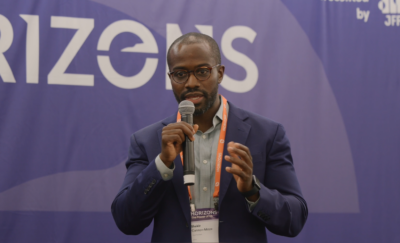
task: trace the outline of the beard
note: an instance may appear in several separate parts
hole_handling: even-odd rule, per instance
[[[200,107],[196,107],[195,105],[195,110],[193,116],[198,116],[203,114],[209,110],[214,104],[216,100],[218,93],[218,86],[217,86],[210,92],[212,93],[207,93],[206,91],[198,89],[188,89],[180,95],[180,97],[174,92],[175,99],[177,100],[178,104],[185,99],[186,94],[193,92],[200,92],[202,93],[205,100],[205,104]]]

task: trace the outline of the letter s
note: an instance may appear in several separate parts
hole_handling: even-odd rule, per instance
[[[221,84],[224,88],[232,92],[240,93],[244,93],[250,91],[256,84],[258,80],[258,69],[256,64],[247,56],[233,49],[232,44],[233,40],[237,38],[243,38],[247,40],[252,44],[257,34],[254,30],[246,26],[233,26],[226,30],[222,37],[221,44],[221,48],[224,55],[228,60],[241,66],[246,70],[246,76],[244,80],[236,80],[232,78],[225,74],[223,82]]]

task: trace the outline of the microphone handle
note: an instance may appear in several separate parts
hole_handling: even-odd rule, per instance
[[[185,141],[183,144],[183,155],[184,163],[183,168],[184,180],[184,184],[187,185],[194,185],[195,179],[195,167],[194,146],[194,142],[192,141],[186,136]],[[191,114],[185,114],[187,115],[182,115],[181,120],[187,123],[192,126],[193,124],[193,115]]]

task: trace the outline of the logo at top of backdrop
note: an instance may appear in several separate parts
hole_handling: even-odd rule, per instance
[[[382,12],[382,14],[386,14],[386,21],[384,22],[385,26],[400,26],[400,0],[382,0],[378,2],[378,6],[379,8]]]

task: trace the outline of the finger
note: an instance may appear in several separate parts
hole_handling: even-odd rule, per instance
[[[251,167],[252,167],[252,160],[251,155],[249,155],[247,151],[243,150],[242,147],[236,146],[232,147],[230,147],[229,146],[228,151],[233,153],[240,157],[244,162]],[[237,144],[236,142],[235,146]]]
[[[164,136],[163,137],[163,142],[166,144],[172,144],[175,148],[175,145],[179,145],[179,146],[183,143],[185,139],[183,138],[182,140],[182,136],[178,134],[174,133],[175,134],[168,134]]]
[[[176,124],[178,124],[183,125],[193,132],[194,134],[195,132],[193,126],[184,121],[181,121]]]
[[[226,161],[231,163],[232,164],[232,168],[237,168],[245,172],[245,173],[252,174],[252,168],[250,167],[243,161],[238,158],[230,157],[231,156],[226,156],[225,159]]]
[[[226,155],[225,158],[225,160],[237,166],[241,170],[245,172],[246,173],[250,174],[252,171],[251,167],[242,160],[239,158],[234,157]]]
[[[234,153],[232,149],[234,145],[234,142],[229,142],[227,146],[227,150],[230,155],[230,156],[234,157],[238,157],[239,156],[235,153]]]
[[[246,152],[251,160],[251,158],[252,158],[250,150],[248,147],[239,143],[234,143],[234,146],[238,148],[239,149],[240,149]]]
[[[196,132],[196,130],[192,126],[185,122],[182,121],[177,124],[184,126],[182,128],[182,130],[187,137],[192,141],[196,140],[195,139],[194,135]]]
[[[177,135],[181,138],[180,139],[179,141],[172,141],[174,142],[178,142],[180,144],[184,142],[186,138],[185,135],[182,130],[178,129],[173,129],[175,130],[171,130],[163,131],[162,136],[163,140],[166,139],[170,139],[175,138],[171,135]],[[169,140],[164,140],[167,142],[169,142]]]
[[[235,168],[229,167],[227,167],[225,168],[227,172],[237,176],[241,178],[244,181],[248,181],[251,177],[250,175],[246,173],[242,170]]]
[[[251,153],[248,147],[239,143],[232,142],[231,147],[245,151],[245,153],[247,153],[249,158],[251,158]]]
[[[237,150],[237,148],[236,148],[231,144],[232,145],[228,145],[227,150],[230,156],[236,158],[242,159],[239,154]]]
[[[182,131],[184,135],[186,135],[190,140],[194,141],[194,131],[193,127],[191,127],[188,123],[184,122],[180,122],[176,123],[172,123],[163,128],[163,132],[164,130],[167,131],[174,130],[178,129]]]
[[[199,125],[195,124],[193,126],[194,130],[194,134],[197,133],[198,129],[199,129]]]
[[[186,122],[182,121],[178,121],[180,122],[172,123],[169,124],[165,127],[163,128],[169,129],[173,129],[186,127],[193,132],[194,132],[194,131],[193,127]]]

